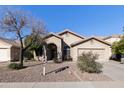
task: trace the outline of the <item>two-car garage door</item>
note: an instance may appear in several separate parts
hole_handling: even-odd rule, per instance
[[[84,53],[91,52],[94,54],[98,54],[99,56],[98,55],[98,60],[107,60],[108,59],[108,55],[107,57],[106,54],[104,53],[106,53],[104,48],[78,48],[77,52],[79,57],[84,51]]]
[[[0,62],[7,61],[9,60],[8,51],[8,49],[6,48],[0,48]]]

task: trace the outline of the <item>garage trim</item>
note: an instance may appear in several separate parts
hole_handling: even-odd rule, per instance
[[[78,48],[77,51],[77,57],[81,55],[79,55],[79,50],[82,50],[80,49],[85,50],[105,50],[105,48]]]
[[[78,48],[78,51],[80,49],[91,50],[105,50],[105,48]]]
[[[8,48],[0,48],[1,49],[10,49]]]

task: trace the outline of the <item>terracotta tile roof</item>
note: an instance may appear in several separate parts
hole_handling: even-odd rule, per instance
[[[108,45],[111,46],[111,44],[101,39],[94,37],[89,37],[91,38],[87,38],[83,40],[73,43],[70,45],[73,47],[85,42],[90,40],[93,39],[94,39]]]

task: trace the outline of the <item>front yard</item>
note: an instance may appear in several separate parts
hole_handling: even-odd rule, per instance
[[[46,76],[43,76],[42,73],[43,68],[43,64],[39,62],[25,62],[24,65],[29,67],[27,67],[27,68],[19,70],[11,70],[7,68],[7,63],[1,63],[0,66],[0,82],[70,82],[87,81],[110,81],[113,80],[102,73],[98,74],[81,73],[77,67],[76,63],[72,62],[65,62],[58,64],[51,62],[46,64],[46,74],[47,72]],[[51,72],[59,68],[64,67],[64,66],[68,66],[70,67],[62,71],[57,73],[53,72]]]

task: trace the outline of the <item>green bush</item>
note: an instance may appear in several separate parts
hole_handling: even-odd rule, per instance
[[[26,60],[31,60],[33,57],[33,53],[32,55],[31,51],[28,50],[24,52],[24,56]]]
[[[118,62],[120,62],[122,60],[120,59],[124,57],[122,57],[124,54],[124,37],[122,37],[120,41],[113,42],[112,47],[111,45],[112,50],[112,54],[110,58],[110,60],[114,60]]]
[[[98,59],[98,55],[96,54],[91,53],[93,52],[90,52],[86,53],[82,53],[81,56],[78,57],[78,63],[77,64],[79,69],[83,72],[94,73],[99,73],[103,71],[101,70],[103,66],[99,63],[96,62],[96,59]]]
[[[124,37],[122,38],[120,39],[122,40],[114,42],[111,47],[112,47],[112,53],[115,54],[122,54],[123,56],[124,52]]]
[[[16,63],[12,63],[7,66],[11,69],[15,69],[18,70],[23,68],[25,68],[20,65],[22,64]]]

